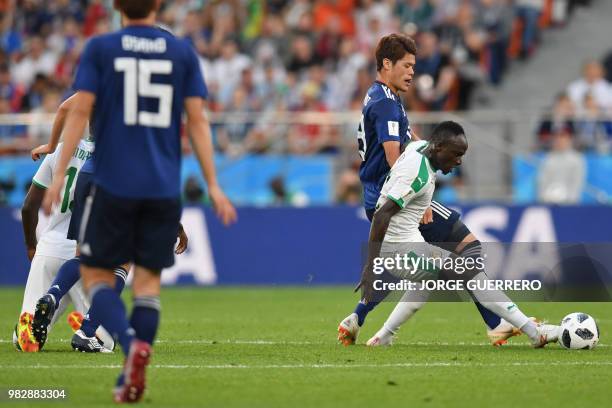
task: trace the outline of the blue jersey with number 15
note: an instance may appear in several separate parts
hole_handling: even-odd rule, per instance
[[[172,198],[180,195],[180,166],[181,158],[180,129],[185,97],[207,97],[207,91],[197,57],[189,44],[153,26],[129,26],[119,31],[93,38],[89,41],[81,57],[74,85],[75,91],[87,91],[96,94],[96,117],[94,133],[96,135],[94,182],[110,193],[121,197],[138,198]]]

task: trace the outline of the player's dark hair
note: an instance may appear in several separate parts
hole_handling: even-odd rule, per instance
[[[456,122],[452,121],[445,121],[438,124],[433,130],[430,136],[429,140],[432,144],[436,144],[445,143],[454,138],[461,135],[465,136],[465,132],[462,126]]]
[[[154,11],[158,0],[114,0],[114,5],[116,9],[122,12],[130,19],[140,19],[145,18],[153,11]]]
[[[379,41],[376,48],[375,55],[376,57],[377,71],[381,70],[383,66],[383,59],[389,59],[394,64],[408,54],[416,55],[417,50],[415,41],[411,38],[403,34],[397,34],[395,33],[382,37]]]

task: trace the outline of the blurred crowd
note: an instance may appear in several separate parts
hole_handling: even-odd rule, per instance
[[[542,28],[564,26],[577,5],[588,5],[588,0],[190,0],[164,1],[159,18],[160,25],[192,43],[199,56],[209,90],[208,107],[214,115],[236,119],[212,128],[216,150],[229,155],[276,153],[304,154],[354,152],[354,124],[334,125],[317,122],[306,124],[293,123],[273,124],[278,117],[294,117],[297,112],[330,112],[358,110],[375,74],[374,49],[379,38],[388,33],[401,31],[417,39],[418,53],[414,85],[403,100],[410,111],[467,110],[484,95],[480,89],[500,84],[512,61],[527,59],[536,52]],[[119,16],[112,9],[112,0],[0,0],[0,114],[33,113],[29,125],[0,120],[0,154],[23,153],[48,139],[51,127],[36,120],[37,115],[52,114],[68,95],[80,54],[89,36],[108,32],[120,26]],[[359,162],[350,161],[337,179],[337,201],[349,203],[360,202],[360,189],[356,172]],[[197,187],[188,192],[199,197]],[[279,187],[271,182],[271,190],[277,192]],[[189,153],[188,143],[184,143],[185,153]]]
[[[585,153],[593,153],[599,155],[609,155],[612,150],[612,90],[612,50],[607,54],[601,62],[595,59],[584,62],[582,69],[582,75],[567,85],[565,90],[557,95],[550,113],[545,116],[540,123],[537,130],[539,150],[546,152],[539,170],[538,185],[538,197],[540,201],[561,204],[579,203],[584,190],[588,167]]]
[[[159,21],[176,35],[190,41],[198,52],[210,93],[209,106],[213,113],[241,113],[251,118],[214,129],[216,149],[230,154],[276,152],[287,152],[296,154],[335,153],[341,148],[344,129],[331,126],[269,126],[270,119],[281,113],[290,114],[297,111],[342,111],[359,109],[374,74],[373,50],[379,37],[392,32],[402,31],[416,38],[419,49],[414,86],[404,103],[413,111],[468,110],[480,84],[500,84],[511,59],[529,57],[536,50],[539,29],[553,25],[563,25],[576,4],[588,0],[403,0],[176,0],[164,2]],[[0,4],[2,27],[0,62],[0,113],[23,112],[52,113],[67,95],[83,44],[92,35],[104,33],[120,25],[118,17],[112,10],[112,0],[2,0]],[[0,128],[0,152],[20,152],[44,140],[50,132],[47,126],[16,126],[4,124]]]

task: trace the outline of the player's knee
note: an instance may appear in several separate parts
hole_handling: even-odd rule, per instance
[[[480,240],[475,240],[466,244],[461,253],[457,257],[455,264],[455,270],[454,272],[460,276],[462,280],[470,280],[482,272],[484,272],[484,260],[482,256],[482,246]]]
[[[90,267],[82,265],[81,271],[81,275],[83,280],[83,285],[86,291],[90,291],[92,287],[97,286],[101,284],[105,284],[113,288],[115,280],[115,276],[113,272],[105,269],[97,268]]]
[[[132,285],[134,296],[158,296],[160,292],[161,281],[160,278],[160,274],[155,271],[137,265],[134,270],[134,276]]]

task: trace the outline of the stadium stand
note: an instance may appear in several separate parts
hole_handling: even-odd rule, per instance
[[[413,114],[441,111],[464,111],[487,102],[487,89],[500,86],[519,60],[527,60],[536,55],[543,30],[566,27],[577,6],[589,6],[591,1],[563,0],[418,0],[396,1],[351,0],[323,1],[178,0],[164,3],[160,24],[190,41],[198,52],[210,93],[209,101],[216,149],[230,160],[239,160],[247,154],[254,163],[261,154],[306,156],[319,155],[319,160],[333,160],[337,183],[325,191],[335,190],[338,202],[354,202],[355,189],[352,183],[356,167],[353,117],[332,123],[320,120],[323,116],[295,115],[302,112],[314,113],[359,111],[363,96],[371,81],[374,69],[371,56],[378,37],[391,32],[402,31],[416,38],[419,48],[417,72],[411,92],[405,95],[405,104]],[[108,0],[12,0],[2,11],[2,28],[0,63],[0,113],[31,113],[26,123],[10,120],[0,121],[0,153],[6,155],[23,154],[49,136],[49,115],[70,92],[70,85],[84,42],[92,35],[103,33],[117,27],[119,22]],[[471,194],[461,194],[464,178],[445,181],[451,201]],[[281,175],[290,189],[300,190],[305,182]],[[15,184],[15,170],[7,170],[0,177],[10,186]],[[22,194],[6,193],[13,205]],[[416,132],[427,133],[416,121]],[[184,154],[189,155],[189,146],[185,143]],[[272,198],[275,192],[271,187],[267,193]],[[21,179],[13,188],[21,190]]]

